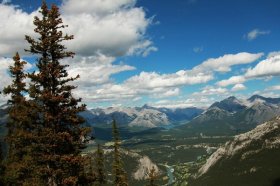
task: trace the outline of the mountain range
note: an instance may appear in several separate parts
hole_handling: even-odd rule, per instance
[[[151,128],[164,126],[176,123],[180,123],[184,122],[185,123],[191,120],[201,114],[205,110],[193,107],[172,109],[166,108],[157,108],[146,105],[142,107],[111,107],[103,109],[99,108],[88,110],[80,114],[86,119],[87,124],[92,125],[103,124],[107,125],[111,123],[114,118],[118,124],[123,126],[136,127],[140,127]]]
[[[246,132],[254,128],[258,125],[273,118],[274,117],[280,114],[280,98],[267,98],[257,95],[255,95],[245,100],[242,100],[232,96],[219,102],[216,102],[207,109],[202,113],[193,119],[188,123],[178,128],[186,135],[207,135],[211,136],[216,135],[235,135],[241,133]]]
[[[257,95],[256,95],[244,100],[231,96],[221,101],[213,103],[209,108],[203,109],[194,107],[186,108],[178,108],[174,109],[166,108],[158,108],[147,105],[140,107],[120,107],[98,108],[87,110],[79,114],[85,118],[87,125],[94,126],[98,125],[101,126],[109,126],[114,118],[119,125],[131,128],[136,127],[147,128],[151,128],[174,125],[183,132],[187,134],[200,135],[201,133],[205,135],[222,135],[220,134],[229,135],[245,132],[254,128],[259,124],[264,122],[280,114],[280,98],[268,98]],[[4,105],[0,107],[0,124],[5,122],[7,118],[7,106]]]
[[[102,109],[100,108],[89,110],[81,114],[86,120],[89,125],[104,124],[110,124],[113,118],[122,126],[151,128],[156,127],[167,126],[173,124],[186,124],[179,127],[184,131],[195,132],[191,128],[197,129],[201,132],[206,134],[213,135],[222,133],[225,134],[232,134],[245,132],[254,128],[259,124],[272,118],[280,114],[280,98],[267,98],[259,95],[255,95],[245,100],[244,100],[231,96],[219,102],[215,102],[207,110],[194,107],[173,109],[167,108],[156,108],[145,104],[143,107],[111,107]]]

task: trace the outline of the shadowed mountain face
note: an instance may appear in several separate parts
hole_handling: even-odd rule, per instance
[[[261,125],[249,132],[236,136],[235,139],[227,143],[210,156],[205,164],[200,169],[198,173],[197,178],[192,181],[191,185],[210,185],[222,185],[233,186],[238,185],[271,186],[278,185],[280,176],[280,128],[280,117],[278,117]]]
[[[191,108],[180,108],[174,109],[162,108],[158,108],[158,110],[166,114],[168,117],[170,121],[175,122],[189,121],[201,114],[201,113],[205,110],[194,107],[189,107]]]
[[[202,134],[207,135],[233,135],[248,131],[254,128],[258,125],[273,118],[274,117],[280,114],[280,98],[267,98],[255,95],[246,100],[240,100],[234,97],[230,97],[224,100],[217,102],[213,104],[204,112],[192,120],[187,124],[179,127],[185,135],[193,135],[193,136]]]
[[[242,110],[246,108],[246,107],[243,102],[237,99],[236,97],[232,96],[228,98],[219,102],[216,102],[209,107],[209,109],[217,107],[218,108],[222,110],[224,110],[230,112],[237,112]]]

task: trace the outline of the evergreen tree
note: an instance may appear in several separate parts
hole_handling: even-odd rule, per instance
[[[94,162],[95,168],[96,180],[96,184],[94,185],[99,186],[104,185],[106,183],[106,179],[104,163],[104,153],[102,149],[101,148],[100,144],[98,144],[98,147],[96,152],[95,153],[95,164]]]
[[[10,73],[13,79],[12,84],[4,88],[5,95],[10,94],[12,98],[8,101],[9,107],[9,119],[7,125],[8,133],[6,137],[6,141],[8,145],[8,152],[7,159],[5,163],[5,185],[21,185],[30,181],[27,181],[33,173],[34,169],[33,164],[30,160],[29,149],[30,151],[30,145],[32,142],[30,133],[31,125],[31,121],[28,117],[33,113],[28,110],[28,103],[23,95],[27,92],[26,88],[26,83],[24,82],[26,75],[23,71],[24,66],[27,62],[20,61],[20,57],[17,52],[13,58],[14,62],[14,66],[10,66]]]
[[[38,71],[28,75],[31,81],[28,92],[30,97],[30,108],[38,113],[37,118],[34,122],[37,124],[32,132],[34,140],[32,151],[33,160],[37,166],[37,173],[41,182],[36,185],[42,184],[51,186],[56,185],[84,185],[88,184],[83,168],[85,160],[81,155],[81,150],[85,147],[87,140],[86,136],[89,132],[89,128],[81,127],[84,122],[83,118],[78,115],[79,112],[84,111],[86,106],[80,103],[82,99],[77,99],[73,97],[72,92],[76,87],[68,84],[80,77],[69,77],[66,69],[68,65],[62,65],[60,61],[65,58],[74,56],[73,52],[66,51],[66,47],[62,43],[67,41],[73,39],[72,35],[63,34],[62,30],[66,27],[63,23],[60,15],[58,7],[54,5],[49,9],[44,0],[40,10],[42,18],[34,17],[35,32],[40,36],[36,39],[26,35],[26,41],[30,44],[30,48],[26,51],[38,56],[37,65]]]
[[[149,174],[149,184],[145,185],[148,186],[160,186],[155,183],[158,178],[158,176],[154,167],[153,166]]]
[[[126,186],[128,185],[127,180],[126,174],[123,167],[123,164],[121,159],[120,146],[121,140],[120,142],[120,137],[116,122],[117,121],[113,120],[112,127],[113,136],[114,146],[114,155],[113,166],[113,170],[114,182],[115,186]]]

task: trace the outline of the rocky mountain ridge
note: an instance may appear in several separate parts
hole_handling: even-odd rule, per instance
[[[280,98],[267,98],[257,95],[255,95],[245,100],[240,100],[232,96],[219,102],[216,102],[201,114],[192,120],[187,124],[181,127],[182,130],[187,130],[191,133],[199,132],[208,135],[233,135],[243,133],[248,131],[254,128],[258,125],[275,117],[280,115]]]
[[[195,108],[196,107],[186,108],[171,109],[167,108],[157,108],[146,105],[142,107],[111,107],[102,109],[100,108],[92,109],[80,114],[86,119],[88,124],[92,125],[99,124],[111,124],[113,118],[120,124],[118,125],[133,127],[140,127],[151,128],[158,127],[171,124],[171,123],[184,122],[189,121],[203,112],[203,109]]]
[[[279,116],[258,126],[254,129],[246,133],[235,136],[235,138],[221,147],[209,157],[204,165],[200,168],[196,177],[192,184],[193,185],[266,185],[274,185],[279,182],[280,174],[279,176],[280,169],[279,165],[280,161],[280,118]]]

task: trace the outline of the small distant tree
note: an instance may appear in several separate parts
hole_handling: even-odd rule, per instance
[[[156,184],[156,182],[158,179],[158,175],[157,175],[155,167],[153,166],[149,174],[149,184],[145,185],[148,186],[158,186],[160,185]]]
[[[113,120],[112,127],[113,136],[114,146],[114,152],[113,169],[113,174],[114,182],[115,186],[128,186],[127,178],[126,173],[124,170],[123,165],[121,158],[120,145],[121,141],[120,140],[119,129],[118,131],[117,125],[115,120]]]
[[[96,181],[95,185],[98,186],[104,185],[106,182],[105,166],[104,163],[104,153],[99,143],[98,146],[96,153],[95,151],[95,155],[94,163],[95,167],[95,172],[94,170],[96,177]]]

